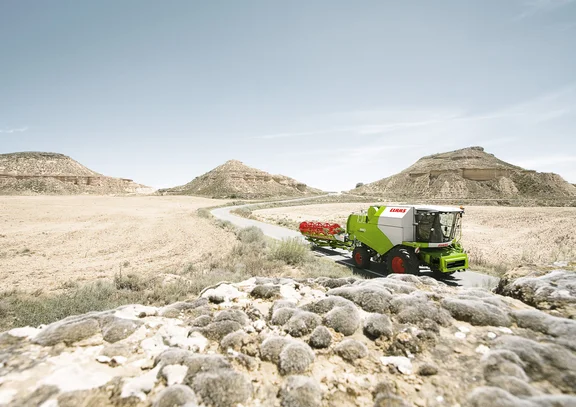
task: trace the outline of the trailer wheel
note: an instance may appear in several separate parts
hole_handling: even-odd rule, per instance
[[[364,269],[369,267],[370,265],[370,255],[367,249],[361,246],[354,248],[352,255],[352,256],[357,267]]]
[[[405,247],[393,247],[387,256],[387,268],[389,273],[408,274],[419,274],[419,262],[417,258],[415,253],[411,250]]]

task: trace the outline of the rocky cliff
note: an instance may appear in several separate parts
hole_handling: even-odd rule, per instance
[[[576,188],[556,174],[532,171],[507,163],[484,151],[483,147],[470,147],[464,149],[423,157],[410,167],[397,174],[352,190],[351,193],[366,195],[378,195],[391,199],[424,200],[507,200],[517,204],[547,203],[563,205],[576,203]]]
[[[302,196],[318,194],[323,191],[309,187],[305,184],[283,175],[273,175],[261,170],[250,167],[237,160],[231,160],[196,178],[185,185],[159,191],[164,194],[174,194],[197,195],[219,198],[239,198],[252,199],[274,197],[285,197]]]
[[[222,283],[203,291],[199,298],[159,308],[135,305],[77,316],[39,328],[17,328],[0,335],[0,404],[10,406],[217,406],[274,406],[297,407],[330,406],[378,406],[567,407],[576,405],[576,321],[531,307],[519,300],[480,289],[453,288],[428,277],[395,275],[385,278],[358,280],[353,278],[301,280],[277,278],[255,278],[236,284]],[[576,298],[575,273],[555,271],[554,279],[561,277],[572,282],[561,287],[549,283],[546,295],[574,302]]]

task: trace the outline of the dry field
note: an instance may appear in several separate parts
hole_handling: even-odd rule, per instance
[[[196,210],[201,207],[214,206],[227,202],[203,198],[167,196],[130,197],[82,196],[0,196],[0,276],[2,291],[15,289],[29,292],[41,289],[48,292],[60,289],[74,283],[90,282],[98,279],[111,278],[120,271],[145,276],[175,272],[179,269],[206,259],[217,250],[220,254],[229,252],[237,239],[233,233],[217,226],[209,220],[197,216]]]
[[[576,259],[576,208],[542,207],[519,207],[471,206],[466,208],[463,224],[463,242],[475,267],[480,268],[484,267],[503,271],[509,267],[527,263],[535,263],[544,264],[559,260],[570,261]],[[338,204],[309,205],[258,210],[253,212],[254,217],[268,222],[290,224],[306,220],[332,221],[344,224],[349,213],[366,209],[369,205],[365,203],[344,203]]]

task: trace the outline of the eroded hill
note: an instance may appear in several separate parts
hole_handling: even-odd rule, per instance
[[[198,177],[185,185],[159,191],[162,193],[174,195],[196,195],[217,198],[237,198],[252,199],[274,197],[285,197],[302,196],[318,194],[323,191],[309,187],[305,184],[283,175],[273,175],[261,170],[250,167],[237,160],[231,160]]]
[[[500,203],[568,205],[576,204],[576,188],[555,173],[542,173],[526,169],[507,163],[488,153],[481,147],[471,147],[463,149],[423,157],[410,167],[397,174],[355,189],[349,192],[356,194],[381,196],[388,199],[423,200],[456,200],[461,201],[471,200],[502,201]]]
[[[37,194],[50,195],[99,194],[117,194],[151,192],[150,188],[136,183],[129,179],[108,177],[91,170],[69,157],[63,154],[47,152],[15,152],[17,153],[0,154],[0,195],[33,195]]]

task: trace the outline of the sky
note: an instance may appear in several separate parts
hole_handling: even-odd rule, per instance
[[[0,0],[0,153],[23,151],[48,151],[66,154],[93,170],[109,176],[124,177],[157,188],[183,184],[232,158],[271,173],[286,175],[326,191],[351,190],[358,182],[369,183],[401,171],[425,155],[479,145],[507,162],[535,170],[557,173],[576,184],[576,0],[372,0],[210,1],[174,0],[163,2],[146,0],[52,1]]]

